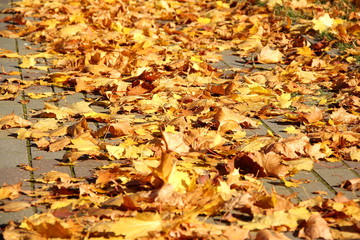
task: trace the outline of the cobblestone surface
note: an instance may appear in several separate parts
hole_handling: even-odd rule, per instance
[[[11,129],[9,130],[0,130],[0,185],[9,184],[14,184],[24,180],[37,178],[42,174],[54,170],[67,173],[75,177],[85,177],[91,175],[91,170],[95,167],[103,164],[107,164],[107,161],[94,160],[80,161],[75,167],[61,166],[58,160],[62,158],[63,153],[42,151],[35,148],[31,142],[24,140],[19,140],[12,136],[15,130]],[[291,188],[284,187],[277,179],[263,179],[264,186],[270,191],[274,187],[277,192],[282,194],[287,195],[297,192],[299,200],[303,200],[312,197],[316,196],[315,191],[322,191],[327,193],[326,197],[334,197],[336,193],[343,192],[346,197],[353,199],[359,198],[360,193],[348,191],[340,188],[341,183],[347,179],[356,178],[360,177],[360,163],[350,162],[327,163],[321,162],[316,164],[314,170],[310,172],[302,172],[297,174],[294,178],[304,180],[308,180],[308,184],[303,184],[297,188]],[[30,111],[33,109],[37,110],[42,109],[45,99],[35,100],[27,98],[25,94],[20,94],[14,101],[0,101],[0,117],[13,113],[32,120],[32,115]],[[31,45],[24,41],[17,39],[8,39],[0,37],[0,47],[18,52],[20,55],[32,52],[26,47]],[[226,73],[230,73],[232,68],[239,68],[244,67],[242,60],[227,51],[223,53],[224,60],[214,65],[219,68],[229,69]],[[30,208],[23,211],[11,213],[0,212],[0,224],[7,224],[10,220],[15,221],[20,220],[24,217],[29,216],[35,213],[38,210]],[[18,67],[19,61],[16,59],[0,58],[0,66],[6,71],[21,71]],[[287,137],[283,130],[286,126],[270,119],[264,121],[268,127],[275,133],[282,137]],[[44,74],[44,72],[37,70],[29,70],[27,69],[21,72],[20,78],[32,80]],[[32,92],[60,92],[64,90],[55,87],[33,86],[25,91]],[[83,94],[79,94],[70,95],[58,103],[60,106],[83,100]],[[264,125],[259,128],[248,131],[248,134],[252,134],[265,135],[268,129]],[[32,173],[23,170],[19,168],[19,164],[27,164],[37,169]],[[31,189],[37,187],[36,185],[24,182],[23,188]],[[8,7],[7,0],[0,0],[0,9]],[[8,76],[0,75],[0,84],[3,84]],[[6,23],[0,23],[0,29],[6,29]],[[29,100],[29,102],[25,105],[20,102],[22,100]],[[6,15],[0,14],[0,18]]]

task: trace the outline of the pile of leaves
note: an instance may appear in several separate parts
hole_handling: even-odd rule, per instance
[[[307,0],[234,1],[162,0],[146,1],[136,0],[25,0],[15,5],[3,21],[14,23],[9,30],[1,31],[0,36],[23,39],[43,45],[40,53],[23,55],[2,49],[1,56],[22,59],[21,69],[49,70],[37,61],[44,58],[57,70],[31,81],[11,78],[1,86],[1,99],[10,100],[31,85],[50,85],[65,88],[58,98],[84,92],[84,101],[64,106],[45,101],[44,109],[34,111],[31,120],[12,114],[0,119],[0,129],[19,128],[16,132],[19,139],[29,139],[40,149],[51,152],[64,151],[63,163],[73,164],[90,159],[107,160],[87,178],[76,178],[65,173],[53,171],[32,180],[44,186],[33,191],[21,191],[21,183],[0,187],[0,199],[17,199],[22,193],[35,198],[32,202],[11,202],[1,206],[4,211],[16,211],[32,206],[45,206],[44,210],[18,223],[9,224],[3,234],[6,239],[40,239],[44,238],[103,239],[113,238],[122,239],[247,239],[256,230],[256,239],[288,239],[281,232],[291,231],[298,237],[310,239],[360,239],[360,202],[339,195],[332,199],[316,198],[296,203],[294,195],[286,196],[264,190],[261,178],[270,177],[281,179],[288,186],[294,186],[290,177],[303,170],[310,171],[316,161],[360,161],[360,87],[360,41],[360,14],[355,10],[359,2],[318,3]],[[248,134],[262,124],[261,120],[276,117],[294,125],[285,129],[293,137],[283,138],[270,131],[264,136]],[[238,55],[240,67],[216,68],[226,50]],[[359,190],[359,179],[350,179],[343,184],[348,190]],[[34,99],[55,95],[51,93],[27,93],[27,97]],[[206,219],[219,215],[223,224],[212,224]],[[97,129],[89,128],[89,122],[96,122]],[[94,111],[95,107],[102,106],[103,112]],[[26,170],[33,171],[32,166],[25,166]],[[17,71],[4,74],[17,75]]]

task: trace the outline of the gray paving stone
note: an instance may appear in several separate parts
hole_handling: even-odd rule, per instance
[[[2,186],[5,184],[11,185],[14,184],[30,179],[30,175],[29,172],[27,172],[17,167],[0,167],[0,186]]]
[[[64,151],[52,152],[51,152],[40,150],[36,147],[31,147],[31,150],[32,154],[33,162],[35,161],[52,160],[61,160],[65,152]],[[36,158],[42,158],[39,160],[34,160],[34,159],[38,159]]]
[[[360,178],[360,162],[352,161],[345,161],[345,162],[350,168],[352,170],[355,172],[356,172],[356,178]]]
[[[283,129],[290,125],[288,125],[278,124],[277,119],[266,119],[262,120],[268,127],[278,135],[284,138],[286,138],[290,136],[284,132]]]
[[[60,162],[53,159],[43,159],[39,160],[32,161],[33,168],[37,169],[33,172],[34,174],[34,178],[41,178],[42,175],[48,172],[52,171],[56,171],[66,173],[70,175],[71,177],[71,171],[69,166],[60,166],[59,164]]]
[[[21,117],[23,117],[23,110],[22,105],[17,102],[17,100],[13,100],[15,101],[0,101],[0,117],[5,117],[3,116],[8,115],[12,113]]]
[[[15,167],[19,164],[28,164],[28,155],[26,147],[26,143],[25,141],[21,141],[17,139],[0,139],[0,168],[4,168]]]
[[[15,52],[16,52],[16,47],[15,40],[10,38],[6,38],[0,37],[1,47],[2,48]]]
[[[16,134],[15,132],[19,129],[15,128],[10,128],[8,129],[0,130],[0,139],[15,139],[13,138],[17,135]]]
[[[85,177],[91,177],[93,174],[95,168],[105,165],[109,164],[108,163],[107,161],[95,160],[80,160],[74,168],[75,170],[76,177],[80,178]]]
[[[84,95],[81,93],[76,93],[72,95],[66,95],[65,98],[60,100],[59,103],[60,106],[66,106],[79,102],[84,101]],[[61,92],[64,90],[58,91],[58,88],[55,88],[55,92]]]
[[[29,217],[35,213],[33,208],[31,207],[21,211],[15,212],[1,212],[0,215],[0,225],[8,224],[10,222],[8,221],[19,222],[25,218],[23,217]]]
[[[274,179],[268,179],[264,178],[266,179],[261,179],[261,181],[264,185],[265,188],[268,193],[271,193],[274,188],[276,192],[276,193],[287,196],[288,194],[289,196],[292,192],[281,183],[280,180]]]
[[[340,186],[345,180],[355,178],[355,176],[352,172],[347,169],[341,168],[336,169],[336,170],[328,168],[329,169],[323,168],[321,169],[315,169],[316,172],[337,192],[342,192],[346,195],[345,196],[352,199],[354,196],[352,193],[342,188],[340,188]]]
[[[298,186],[291,189],[298,194],[298,197],[302,200],[306,200],[317,196],[319,195],[314,192],[319,191],[325,192],[329,193],[326,195],[322,195],[326,198],[332,198],[336,195],[331,191],[323,184],[320,181],[313,173],[305,171],[301,171],[291,178],[293,179],[303,181],[309,181],[309,183],[304,183]]]
[[[244,129],[248,137],[249,136],[257,136],[255,135],[262,136],[267,135],[267,130],[263,125],[259,125],[258,128],[256,128]]]
[[[18,72],[21,70],[16,66],[18,66],[19,60],[16,58],[0,58],[0,67],[1,67],[0,71],[3,72],[3,70],[6,72],[10,72],[14,71]],[[19,76],[1,75],[0,78],[4,80],[14,78],[20,78],[20,74]],[[1,43],[1,38],[0,41]]]
[[[45,76],[46,75],[48,74],[46,73],[48,72],[39,70],[33,69],[22,69],[22,76],[23,80],[35,80]]]

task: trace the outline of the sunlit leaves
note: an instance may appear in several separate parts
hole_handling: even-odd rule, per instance
[[[13,37],[21,36],[34,42],[46,42],[41,53],[24,55],[2,50],[0,56],[19,59],[23,69],[47,69],[38,64],[43,57],[59,70],[36,81],[28,81],[12,78],[5,79],[0,89],[2,100],[16,100],[23,89],[36,84],[70,88],[62,93],[56,93],[55,103],[46,102],[44,108],[29,112],[37,119],[28,121],[13,114],[0,118],[1,129],[15,128],[19,139],[30,139],[40,150],[52,152],[64,151],[63,157],[55,164],[78,166],[92,159],[100,166],[83,178],[75,179],[65,172],[51,171],[33,180],[44,185],[31,193],[21,191],[19,185],[4,185],[0,190],[0,199],[4,200],[3,211],[16,211],[35,205],[49,207],[51,213],[36,215],[6,229],[5,235],[50,238],[177,238],[211,238],[246,239],[250,230],[259,230],[256,239],[286,239],[279,230],[301,231],[305,238],[331,238],[328,232],[342,227],[336,216],[347,214],[347,222],[354,225],[359,215],[356,203],[319,198],[296,204],[290,196],[282,196],[273,191],[265,191],[262,177],[273,178],[291,189],[309,181],[290,178],[299,171],[311,171],[316,161],[359,160],[359,122],[358,75],[356,66],[358,26],[356,13],[344,18],[341,8],[328,4],[311,3],[305,0],[267,1],[131,1],[124,0],[48,2],[42,1],[19,1],[14,10],[20,14],[9,19],[19,24],[13,33],[7,30],[0,33],[4,36]],[[273,132],[265,121],[275,117],[293,125],[281,127],[292,137],[280,137],[284,132]],[[21,101],[25,104],[40,99],[47,100],[55,94],[26,91]],[[206,217],[221,215],[223,220],[233,224],[217,226],[197,221],[200,214]],[[38,197],[37,202],[10,202],[21,194]],[[354,191],[359,188],[357,178],[343,182],[343,188]],[[352,46],[340,54],[332,53],[331,48],[339,47],[341,42]],[[68,94],[84,95],[85,101],[73,103]],[[23,169],[37,173],[30,165],[18,165]],[[37,21],[24,20],[22,15],[36,17]],[[7,77],[21,73],[2,71]],[[224,65],[223,69],[216,69],[213,64]],[[326,218],[309,211],[319,211]],[[326,11],[334,7],[331,16]],[[241,217],[233,213],[239,210]]]
[[[140,237],[148,236],[149,232],[154,231],[158,231],[162,229],[162,221],[160,215],[156,213],[139,213],[133,218],[120,218],[114,222],[101,222],[96,224],[90,228],[90,233],[105,233],[109,234],[113,233],[116,236],[125,236],[125,239],[132,239]]]
[[[12,113],[13,114],[7,115],[5,116],[0,119],[0,128],[3,129],[9,128],[26,127],[31,126],[32,124],[31,122],[20,117]]]
[[[261,51],[258,57],[258,61],[261,63],[269,64],[273,63],[277,63],[280,62],[283,56],[283,54],[278,50],[273,50],[269,47],[271,46],[266,45]]]

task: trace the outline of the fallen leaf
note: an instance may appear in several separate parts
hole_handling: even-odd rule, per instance
[[[345,181],[340,185],[344,188],[348,190],[355,191],[353,190],[357,191],[355,190],[360,190],[360,178],[356,178],[354,179],[350,179]]]
[[[283,54],[278,50],[272,50],[269,45],[266,45],[261,51],[259,55],[258,56],[258,62],[265,64],[270,64],[277,63],[281,61],[283,57]]]
[[[303,237],[311,239],[316,239],[320,238],[332,240],[333,238],[329,228],[328,223],[319,215],[321,214],[314,214],[310,216],[310,217],[306,222],[304,229],[301,229],[299,233],[299,237]]]
[[[277,232],[273,232],[265,229],[266,230],[260,230],[257,234],[255,240],[289,240],[291,239],[287,237],[281,233]]]
[[[0,128],[3,129],[11,128],[24,127],[28,127],[32,125],[32,123],[31,122],[20,117],[13,113],[9,115],[7,115],[5,116],[0,119]]]
[[[5,212],[15,212],[23,210],[27,208],[31,207],[31,204],[27,202],[21,201],[13,201],[0,206],[0,209],[4,211]]]
[[[15,199],[19,197],[20,195],[21,188],[22,186],[22,182],[12,185],[6,185],[0,188],[0,200],[7,199]]]
[[[115,236],[125,236],[125,239],[134,239],[140,237],[144,237],[148,236],[150,231],[160,231],[162,228],[162,221],[160,215],[157,213],[143,212],[145,213],[138,213],[135,217],[131,218],[123,218],[125,217],[120,218],[116,221],[112,222],[103,222],[97,223],[91,227],[89,231],[92,233],[101,233],[106,232],[115,234]]]

